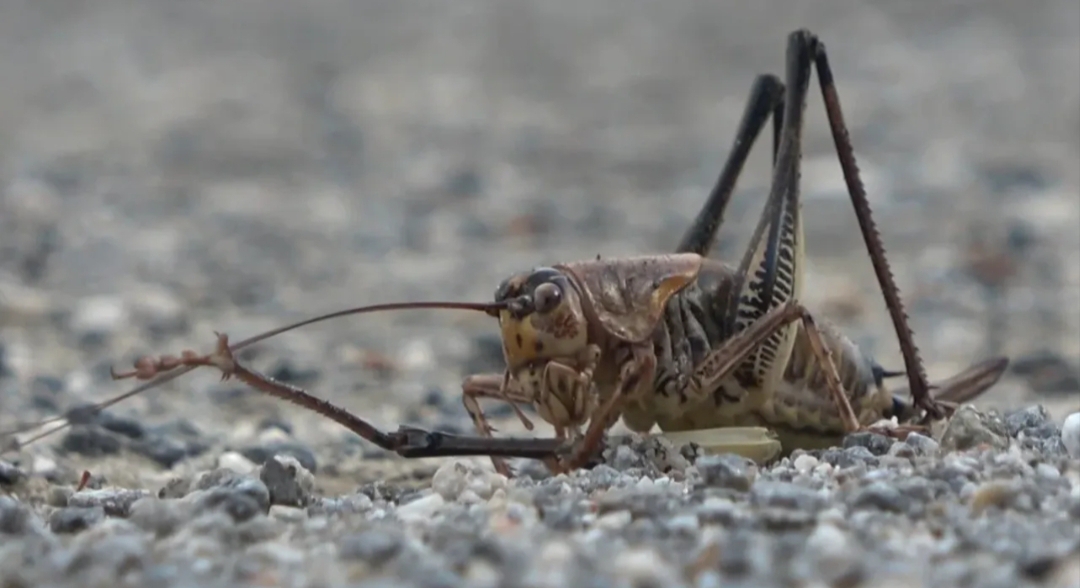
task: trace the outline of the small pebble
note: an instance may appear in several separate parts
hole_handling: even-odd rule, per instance
[[[61,448],[65,451],[89,457],[98,457],[117,454],[121,451],[122,444],[117,435],[94,425],[81,425],[72,427],[61,442]]]
[[[68,499],[68,506],[81,508],[100,507],[107,516],[116,517],[127,517],[133,504],[140,499],[150,495],[149,491],[112,488],[111,489],[85,490],[72,494]]]
[[[1065,419],[1061,428],[1061,437],[1069,456],[1073,459],[1080,459],[1080,412],[1075,412],[1068,415]]]
[[[861,431],[845,436],[843,443],[843,448],[864,447],[873,455],[878,456],[887,454],[890,448],[896,441],[895,439],[878,433],[866,431]]]
[[[978,412],[970,405],[962,405],[951,418],[942,436],[941,447],[947,451],[964,451],[980,445],[985,445],[997,449],[1006,449],[1009,445],[1008,436],[1008,430],[1004,422],[993,416]]]
[[[95,296],[81,299],[77,301],[70,319],[70,328],[75,332],[81,334],[111,334],[118,330],[129,318],[129,312],[122,299],[110,296]]]
[[[446,503],[441,495],[433,493],[424,497],[414,500],[397,508],[396,513],[399,518],[407,524],[413,524],[425,521],[429,521]]]
[[[904,441],[905,444],[913,449],[917,455],[927,456],[936,455],[940,447],[939,443],[931,437],[926,436],[917,432],[913,432],[908,434]]]
[[[205,444],[195,441],[178,438],[168,435],[155,432],[150,432],[141,438],[130,444],[131,450],[150,459],[166,469],[171,468],[188,458],[201,454],[206,448]]]
[[[21,535],[35,529],[35,514],[25,505],[21,502],[11,497],[0,495],[0,533],[10,535]]]
[[[433,476],[431,484],[432,489],[444,499],[448,501],[454,501],[465,490],[470,470],[469,466],[459,461],[450,461],[438,468]]]
[[[31,466],[31,471],[36,475],[44,477],[48,477],[54,474],[58,469],[57,461],[47,456],[39,455],[34,455]]]
[[[296,459],[307,470],[313,474],[317,474],[317,463],[314,453],[308,448],[300,443],[288,441],[279,441],[251,446],[241,449],[239,453],[252,462],[261,465],[271,458],[276,455],[287,455]]]
[[[191,503],[174,500],[161,499],[156,497],[145,497],[132,504],[128,519],[133,524],[159,538],[171,535],[189,521],[193,510]]]
[[[909,499],[902,494],[893,484],[886,482],[874,482],[855,493],[850,502],[853,508],[872,508],[879,511],[901,513],[907,511]]]
[[[1015,482],[995,480],[979,485],[972,494],[970,500],[970,507],[973,514],[977,516],[992,507],[1001,508],[1006,508],[1011,504],[1018,494],[1018,489]]]
[[[849,536],[846,532],[834,524],[824,523],[816,526],[807,539],[806,547],[813,555],[820,570],[833,577],[827,579],[834,580],[859,563],[859,547]]]
[[[337,546],[339,555],[342,559],[351,560],[356,560],[374,563],[384,563],[391,559],[401,552],[404,546],[404,538],[401,534],[380,528],[374,528],[346,535],[339,540]]]
[[[199,514],[209,511],[217,511],[225,513],[236,523],[241,523],[249,520],[261,513],[266,514],[269,509],[268,505],[264,510],[256,498],[247,493],[224,487],[216,487],[209,490],[198,490],[189,494],[183,499],[194,506],[194,513]]]
[[[1035,473],[1042,478],[1049,481],[1056,481],[1061,478],[1061,474],[1058,468],[1048,463],[1043,462],[1037,464],[1035,467]]]
[[[638,548],[624,551],[617,556],[611,564],[616,573],[631,586],[674,586],[681,583],[680,575],[675,568],[654,550],[646,548]]]
[[[26,473],[19,468],[8,462],[0,460],[0,485],[11,486],[15,485],[22,481],[26,478]]]
[[[280,504],[273,504],[269,510],[269,516],[273,518],[287,522],[295,522],[307,518],[307,513],[304,509]]]
[[[92,507],[67,507],[56,510],[49,518],[49,527],[55,534],[69,534],[81,532],[99,523],[105,519],[106,515],[104,508],[97,506]]]
[[[219,456],[217,462],[217,467],[235,472],[242,475],[252,475],[258,470],[259,466],[238,452],[232,451],[226,451]]]
[[[808,454],[805,453],[795,458],[793,465],[798,472],[803,473],[808,473],[814,470],[819,464],[818,459]]]
[[[175,477],[168,480],[157,492],[157,497],[163,499],[177,499],[185,496],[193,489],[193,480],[188,477]]]
[[[694,466],[700,474],[702,480],[705,485],[712,487],[732,489],[740,492],[748,492],[757,476],[757,467],[751,460],[735,454],[704,455],[695,462]]]
[[[795,510],[810,513],[816,512],[826,505],[826,497],[822,493],[790,483],[769,481],[771,482],[759,482],[754,485],[751,491],[750,501],[752,505]]]
[[[304,507],[313,500],[312,494],[315,484],[314,476],[301,465],[294,457],[286,455],[280,455],[267,460],[260,469],[259,478],[265,485],[268,490],[270,504],[298,507]]]
[[[1049,414],[1045,407],[1041,405],[1035,405],[1010,412],[1005,415],[1004,420],[1010,436],[1016,437],[1022,432],[1028,430],[1037,430],[1051,423]]]

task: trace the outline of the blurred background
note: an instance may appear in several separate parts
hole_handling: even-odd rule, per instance
[[[817,32],[828,48],[861,170],[931,378],[942,379],[991,354],[1009,354],[1011,373],[979,403],[1002,409],[1041,402],[1059,418],[1080,406],[1080,8],[1076,0],[976,1],[762,0],[753,3],[476,0],[439,1],[251,0],[246,1],[12,0],[0,7],[0,382],[4,428],[126,390],[107,376],[139,355],[212,349],[215,329],[239,339],[292,319],[359,304],[422,299],[488,300],[504,275],[537,265],[584,258],[670,251],[702,203],[728,151],[752,81],[759,72],[783,74],[786,34],[802,26]],[[457,394],[464,374],[501,368],[495,325],[485,316],[439,311],[359,317],[284,335],[245,355],[254,365],[392,427],[403,421],[468,428]],[[839,323],[888,368],[903,365],[848,199],[818,93],[813,89],[806,117],[802,187],[808,243],[807,305]],[[231,443],[255,437],[271,423],[311,446],[344,442],[345,431],[206,374],[190,376],[115,409],[149,424],[184,418],[205,436]],[[737,261],[762,206],[768,183],[768,142],[760,141],[742,177],[715,255]]]

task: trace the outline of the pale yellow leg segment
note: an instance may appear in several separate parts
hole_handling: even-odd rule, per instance
[[[462,387],[462,393],[463,403],[479,434],[486,437],[492,437],[495,430],[488,421],[479,402],[479,398],[488,398],[500,400],[510,403],[526,428],[532,430],[534,425],[520,410],[516,403],[531,403],[533,399],[528,397],[513,385],[506,375],[488,374],[479,374],[466,377]],[[510,477],[509,467],[502,458],[492,457],[492,462],[497,472]]]

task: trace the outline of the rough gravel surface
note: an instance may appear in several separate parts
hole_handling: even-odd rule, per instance
[[[893,3],[849,0],[755,3],[556,1],[170,3],[103,0],[95,3],[11,2],[0,10],[0,426],[5,431],[62,414],[71,428],[1,456],[0,586],[418,586],[431,587],[922,586],[949,587],[1078,586],[1080,580],[1080,156],[1080,5],[1067,0]],[[1011,369],[996,387],[932,433],[900,442],[865,434],[766,466],[650,440],[614,438],[597,468],[554,478],[529,461],[508,481],[481,459],[407,461],[387,455],[343,429],[208,373],[193,374],[95,415],[84,407],[128,389],[108,376],[142,354],[212,349],[215,329],[238,339],[292,319],[364,303],[422,299],[487,300],[506,273],[560,260],[669,251],[702,202],[726,156],[754,74],[783,71],[785,35],[800,26],[817,32],[828,48],[865,182],[931,378],[944,378],[991,354],[1009,354]],[[315,326],[271,340],[243,354],[249,364],[391,428],[407,422],[452,432],[471,430],[457,393],[465,374],[500,370],[501,351],[489,318],[448,311],[376,314]],[[807,109],[802,180],[808,254],[806,305],[837,323],[885,366],[900,367],[897,345],[851,212],[818,95]],[[745,170],[715,255],[738,258],[768,188],[768,150],[761,147]],[[523,432],[508,407],[490,407],[500,432]]]

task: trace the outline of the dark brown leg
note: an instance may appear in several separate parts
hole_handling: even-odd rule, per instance
[[[133,377],[144,379],[153,378],[157,372],[177,368],[213,367],[221,371],[223,380],[233,377],[264,393],[298,405],[330,419],[380,447],[406,457],[494,456],[544,459],[559,455],[564,448],[564,443],[556,439],[538,439],[467,437],[402,426],[396,432],[386,433],[342,408],[313,396],[301,389],[275,380],[245,367],[234,358],[226,334],[218,334],[218,346],[214,353],[201,356],[188,350],[178,358],[169,357],[157,362],[141,361],[134,371],[124,374],[113,374],[118,379]]]
[[[773,156],[775,160],[779,139],[782,118],[784,85],[775,75],[760,75],[754,82],[731,150],[719,177],[706,202],[676,248],[676,252],[693,252],[706,257],[714,244],[726,210],[737,181],[754,143],[761,132],[770,114],[773,113],[774,127]]]
[[[839,97],[824,45],[814,34],[800,29],[789,37],[789,61],[796,61],[799,67],[810,68],[810,59],[815,64],[829,122],[843,173],[865,243],[897,335],[904,360],[914,405],[926,409],[927,417],[940,418],[944,415],[942,408],[930,395],[928,382],[897,286],[889,265],[880,235],[872,218],[870,206],[859,173],[854,154],[854,149],[842,113]]]
[[[970,401],[998,382],[1010,363],[1007,357],[997,357],[980,362],[949,378],[935,382],[931,387],[934,391],[934,398],[949,416],[962,404]],[[902,400],[895,415],[900,423],[914,421],[918,416],[916,408]],[[908,396],[907,390],[898,390],[894,393],[898,399]]]

